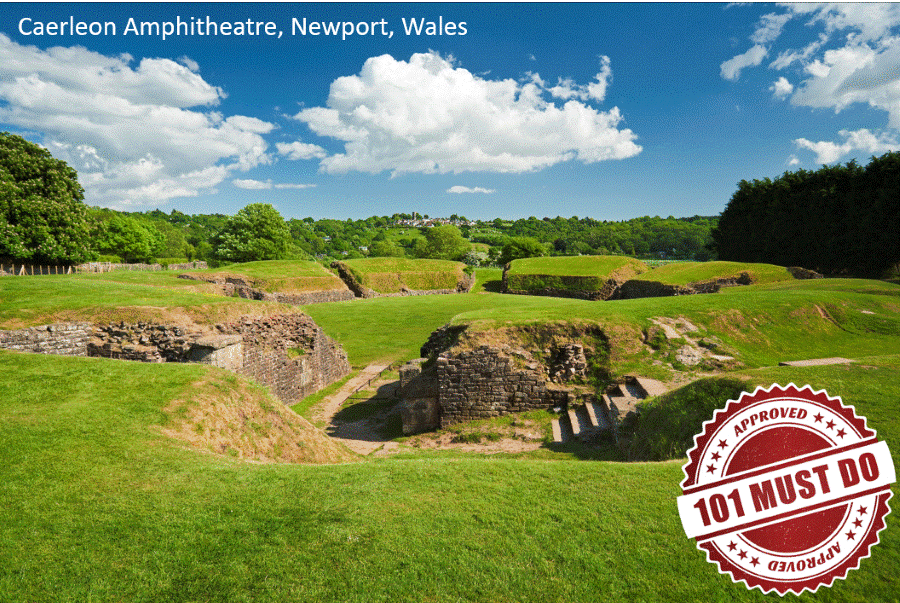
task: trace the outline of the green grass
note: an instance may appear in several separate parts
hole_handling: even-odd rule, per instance
[[[685,285],[691,283],[723,278],[737,277],[743,272],[749,273],[755,283],[760,284],[793,280],[793,276],[784,267],[768,264],[713,261],[711,262],[695,262],[671,263],[658,267],[639,277],[640,279],[674,285]]]
[[[399,293],[404,287],[415,290],[455,289],[462,278],[466,264],[445,260],[394,258],[367,258],[344,261],[359,282],[363,285],[379,293]]]
[[[348,465],[326,466],[260,465],[195,453],[156,435],[153,427],[166,419],[160,409],[208,368],[180,365],[151,365],[2,353],[0,363],[0,387],[0,600],[19,601],[547,601],[622,601],[767,600],[719,573],[683,534],[675,504],[683,474],[680,461],[664,463],[547,462],[487,457],[404,456]],[[812,371],[806,376],[857,408],[889,443],[897,463],[900,360],[893,358],[873,371],[862,367]],[[803,599],[814,601],[893,601],[900,587],[900,531],[890,517],[881,542],[848,578]],[[122,389],[121,382],[141,382],[147,387]],[[773,375],[755,373],[765,383]]]
[[[639,272],[647,270],[642,262],[629,257],[621,256],[560,256],[558,257],[537,257],[514,260],[510,266],[509,275],[530,274],[536,274],[566,276],[599,276],[604,277],[624,267],[632,267]]]
[[[285,311],[280,304],[264,304],[202,293],[207,284],[177,278],[172,273],[156,272],[113,272],[102,274],[68,275],[6,278],[0,279],[0,328],[17,328],[64,321],[112,322],[118,320],[143,320],[156,316],[172,316],[173,309],[202,321],[211,323],[243,313],[256,313],[267,309],[272,312]]]
[[[158,365],[0,352],[0,601],[529,601],[771,601],[722,575],[684,535],[676,510],[683,460],[659,463],[588,462],[585,450],[547,449],[513,458],[410,450],[392,457],[351,464],[316,466],[252,463],[198,452],[163,436],[159,428],[171,418],[165,409],[213,369],[195,365]],[[720,294],[607,302],[485,294],[389,298],[307,306],[314,319],[344,345],[356,367],[384,357],[412,358],[433,329],[448,322],[471,324],[472,329],[560,321],[595,322],[611,327],[645,328],[652,316],[684,316],[737,351],[748,368],[730,374],[756,385],[809,384],[851,403],[886,442],[900,467],[900,285],[874,281],[828,280],[782,282],[727,289]],[[120,311],[119,304],[220,311],[235,300],[198,294],[202,287],[151,273],[114,273],[109,275],[0,279],[0,319],[6,324],[42,316]],[[801,598],[810,601],[896,601],[900,586],[900,529],[890,515],[878,546],[847,579]],[[826,356],[855,357],[855,364],[804,368],[772,366],[779,360]],[[496,280],[497,272],[477,272],[481,284]],[[219,382],[223,397],[238,378]],[[254,308],[279,308],[255,302],[238,302]]]
[[[280,292],[285,293],[342,289],[346,288],[341,279],[318,262],[305,260],[271,260],[231,264],[220,268],[189,272],[199,274],[214,274],[245,277],[254,287],[270,292]]]
[[[518,259],[511,262],[507,276],[508,288],[517,291],[536,291],[548,288],[561,290],[590,291],[600,290],[611,277],[621,281],[630,279],[648,270],[647,266],[638,260],[622,256],[571,256],[569,257],[542,257]]]

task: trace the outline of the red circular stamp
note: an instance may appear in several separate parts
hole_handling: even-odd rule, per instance
[[[678,508],[685,531],[722,573],[729,573],[735,582],[744,581],[748,588],[758,587],[765,593],[774,590],[783,595],[789,591],[799,594],[842,579],[866,557],[877,540],[889,510],[890,484],[896,480],[894,466],[886,444],[877,440],[875,431],[867,427],[865,419],[822,390],[815,392],[808,386],[800,389],[793,385],[758,388],[753,394],[743,393],[737,401],[731,400],[708,421],[689,452]]]

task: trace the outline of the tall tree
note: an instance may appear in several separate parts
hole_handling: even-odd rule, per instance
[[[222,230],[214,238],[213,243],[217,259],[233,262],[245,262],[263,260],[284,259],[291,249],[291,232],[279,212],[269,204],[256,203],[248,205],[227,220]]]
[[[0,135],[0,257],[37,263],[73,264],[89,260],[95,257],[88,234],[87,208],[83,205],[84,191],[77,178],[77,173],[63,161],[54,158],[49,151],[18,136],[3,131]]]
[[[425,229],[425,238],[417,241],[414,250],[417,257],[426,258],[452,260],[461,260],[472,246],[462,235],[459,229],[452,225],[441,225]]]

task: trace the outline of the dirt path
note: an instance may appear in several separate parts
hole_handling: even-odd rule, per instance
[[[348,381],[339,391],[332,395],[325,398],[314,416],[316,422],[321,421],[327,423],[331,423],[333,417],[338,412],[345,401],[355,393],[367,385],[370,381],[376,377],[390,366],[390,362],[376,361],[366,367],[355,376]]]
[[[347,399],[360,390],[372,384],[376,386],[382,382],[372,383],[376,378],[391,365],[389,361],[376,361],[366,367],[350,380],[336,393],[324,399],[314,415],[314,421],[333,425],[333,419]],[[341,426],[330,437],[339,441],[355,452],[365,455],[370,454],[379,448],[387,447],[387,443],[368,425],[368,420]]]

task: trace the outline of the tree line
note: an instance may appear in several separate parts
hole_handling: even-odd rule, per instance
[[[879,277],[890,269],[900,270],[900,152],[890,152],[874,158],[863,168],[853,161],[843,165],[825,166],[815,171],[801,170],[785,173],[776,179],[742,180],[712,232],[713,248],[721,260],[769,263],[786,266],[800,266],[827,274],[842,274]]]

